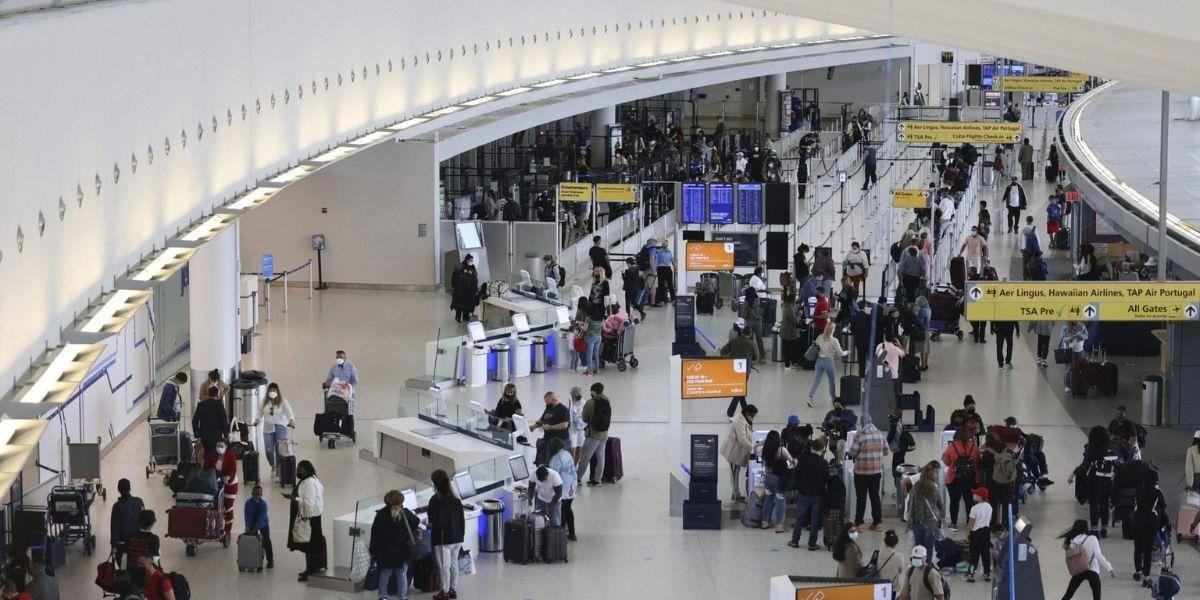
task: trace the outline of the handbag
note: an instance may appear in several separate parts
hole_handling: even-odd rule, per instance
[[[311,541],[312,531],[309,519],[301,517],[298,515],[292,526],[292,536],[293,542],[303,544]]]
[[[879,570],[878,561],[879,550],[875,550],[872,555],[868,563],[857,570],[856,575],[857,578],[877,579]]]
[[[364,577],[362,585],[362,590],[373,591],[378,590],[379,584],[379,572],[376,563],[372,561]]]
[[[1074,354],[1070,348],[1063,347],[1065,348],[1055,348],[1054,355],[1055,364],[1071,364]]]
[[[806,361],[811,362],[815,362],[819,357],[819,347],[815,341],[806,351],[804,357]]]
[[[407,520],[407,516],[402,511],[401,519],[409,536],[408,547],[411,561],[415,562],[433,553],[431,541],[427,532],[419,527],[414,531],[410,526]]]

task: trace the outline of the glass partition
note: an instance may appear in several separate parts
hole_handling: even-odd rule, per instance
[[[513,448],[510,431],[501,428],[485,413],[483,405],[473,402],[466,404],[447,400],[439,393],[433,390],[403,389],[400,394],[398,417],[416,417],[510,450]]]

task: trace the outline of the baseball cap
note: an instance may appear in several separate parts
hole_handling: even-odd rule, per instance
[[[988,501],[989,497],[989,493],[987,488],[981,486],[970,490],[971,494],[979,496],[984,502]]]
[[[1197,430],[1194,434],[1194,439],[1200,439],[1200,430]]]
[[[928,557],[928,553],[925,547],[920,545],[916,545],[912,550],[911,555],[912,558],[917,558],[924,559]]]
[[[800,425],[801,421],[798,415],[793,414],[788,416],[787,421],[788,425]],[[1197,432],[1197,437],[1200,437],[1200,431]]]

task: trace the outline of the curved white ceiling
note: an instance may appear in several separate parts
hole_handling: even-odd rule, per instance
[[[742,4],[872,30],[1106,77],[1138,82],[1152,87],[1200,95],[1200,3],[1193,0],[973,0],[969,2],[942,0],[741,0]]]

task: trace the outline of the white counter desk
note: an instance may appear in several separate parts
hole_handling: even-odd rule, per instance
[[[374,454],[378,463],[419,481],[428,481],[429,474],[440,468],[451,474],[494,459],[503,459],[516,452],[452,430],[414,416],[376,421],[372,445]],[[432,437],[424,434],[435,431],[441,434]]]

